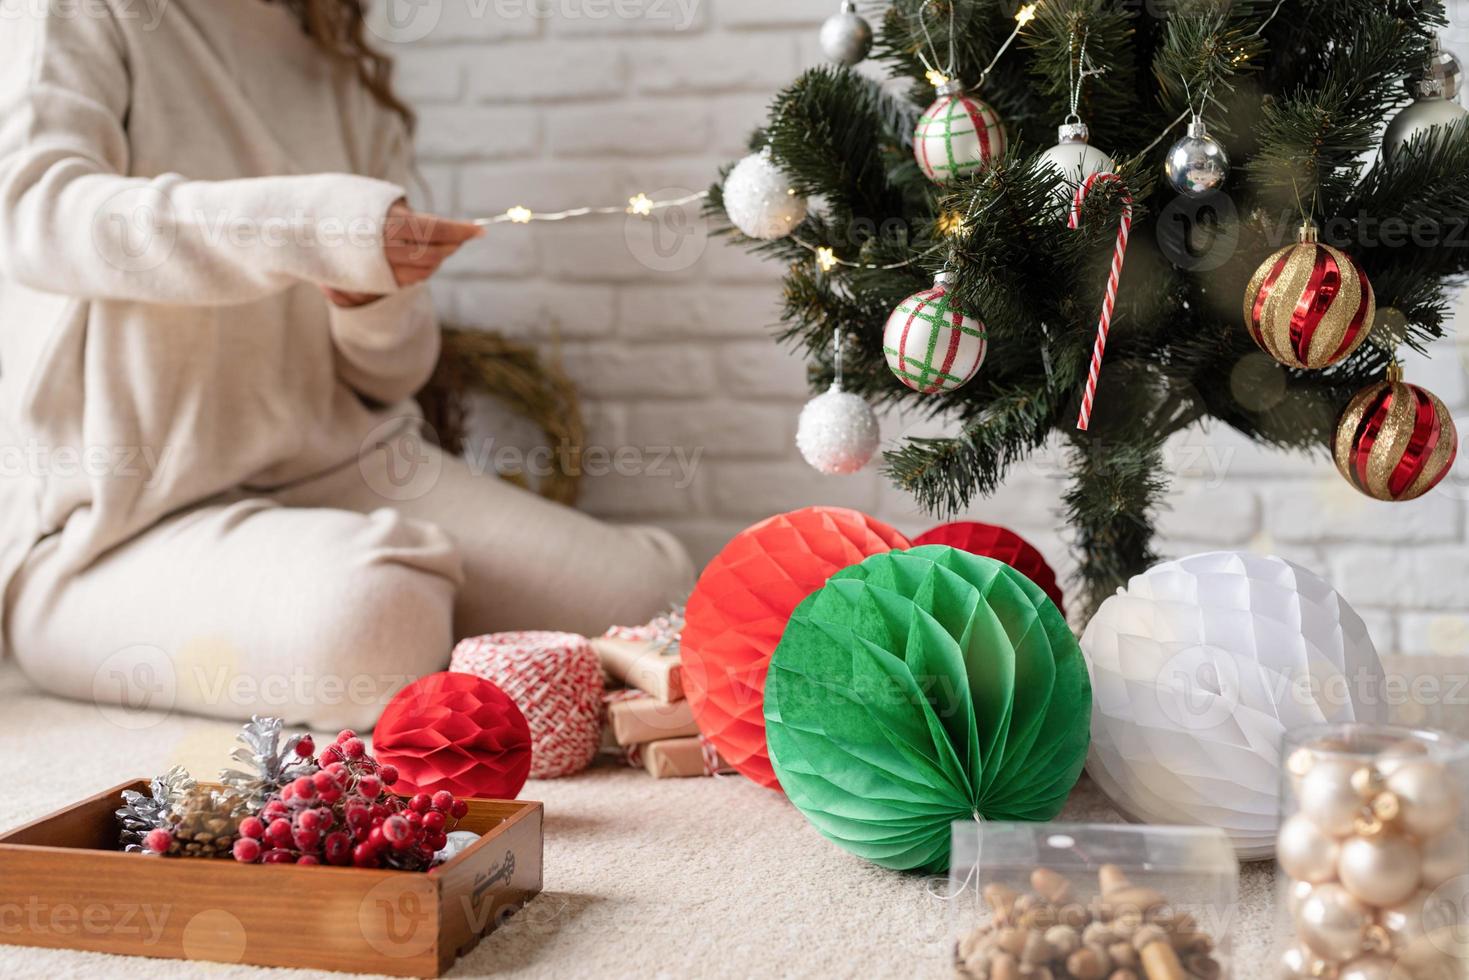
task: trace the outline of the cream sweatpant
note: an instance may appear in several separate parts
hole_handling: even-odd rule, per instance
[[[410,433],[394,436],[346,466],[273,492],[242,492],[184,510],[107,553],[79,573],[65,567],[54,535],[37,545],[7,592],[9,647],[32,682],[58,695],[94,701],[106,712],[141,718],[129,707],[179,711],[232,719],[267,713],[321,729],[370,728],[391,695],[417,676],[444,669],[455,638],[512,629],[556,629],[595,635],[609,625],[641,623],[691,588],[694,569],[673,536],[659,529],[607,525],[468,467]]]

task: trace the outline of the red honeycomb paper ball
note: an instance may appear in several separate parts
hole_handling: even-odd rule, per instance
[[[576,634],[542,631],[518,631],[472,637],[458,642],[451,656],[450,670],[472,674],[496,684],[512,698],[524,714],[532,734],[533,748],[530,778],[555,778],[574,774],[588,767],[600,747],[603,686],[602,669],[588,639]]]
[[[1056,574],[1039,550],[1019,535],[1003,527],[972,521],[941,524],[914,539],[914,546],[936,544],[945,545],[974,554],[999,560],[1018,571],[1043,590],[1065,617],[1065,610],[1062,591],[1059,586]]]
[[[446,790],[457,797],[514,799],[525,784],[532,762],[532,743],[528,723],[514,701],[493,683],[470,674],[445,672],[428,675],[408,685],[388,704],[374,730],[374,745],[379,762],[393,765],[399,774],[392,791],[406,795]]]
[[[706,567],[688,601],[681,640],[683,685],[698,726],[724,759],[742,774],[764,786],[779,789],[766,747],[762,696],[769,660],[795,607],[836,572],[874,554],[910,547],[906,538],[892,527],[854,510],[831,507],[811,507],[771,517],[739,533]]]

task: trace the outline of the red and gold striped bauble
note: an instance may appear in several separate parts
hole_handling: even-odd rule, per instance
[[[1383,501],[1415,500],[1438,484],[1450,470],[1457,454],[1458,440],[1455,424],[1443,401],[1425,389],[1402,381],[1400,369],[1391,369],[1387,380],[1362,390],[1351,400],[1339,421],[1333,444],[1334,459],[1342,475],[1361,492]]]
[[[1355,260],[1341,250],[1317,241],[1315,228],[1308,224],[1301,229],[1301,241],[1277,251],[1256,270],[1245,293],[1244,316],[1247,329],[1257,345],[1279,362],[1291,368],[1323,369],[1344,360],[1366,340],[1375,316],[1375,297],[1370,283]]]

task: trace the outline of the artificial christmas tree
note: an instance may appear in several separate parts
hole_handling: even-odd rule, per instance
[[[949,437],[910,439],[885,453],[886,473],[930,511],[947,516],[1000,486],[1009,467],[1051,443],[1068,451],[1071,483],[1065,497],[1087,610],[1153,562],[1153,522],[1169,481],[1162,452],[1170,436],[1206,420],[1228,425],[1263,445],[1319,452],[1322,457],[1353,394],[1380,380],[1403,346],[1419,349],[1442,334],[1447,290],[1469,267],[1469,250],[1451,246],[1469,216],[1469,127],[1459,123],[1418,131],[1386,158],[1376,154],[1387,121],[1411,100],[1404,83],[1434,70],[1443,5],[1429,0],[1187,0],[1143,6],[1088,0],[1047,0],[1020,8],[995,0],[897,0],[886,6],[873,51],[897,84],[831,66],[810,70],[777,96],[755,147],[769,146],[796,194],[818,203],[791,235],[752,246],[787,265],[782,334],[810,354],[815,391],[831,384],[830,346],[834,328],[856,339],[846,350],[845,388],[877,405],[900,403],[953,420]],[[1319,241],[1347,256],[1376,299],[1376,320],[1407,324],[1401,331],[1382,330],[1323,371],[1268,361],[1241,320],[1242,301],[1256,268],[1293,241],[1306,220],[1320,228]],[[917,393],[893,378],[884,353],[883,325],[904,298],[929,287],[938,272],[953,277],[947,295],[956,311],[984,324],[988,349],[984,367],[964,387]],[[915,123],[940,83],[973,95],[983,81],[982,97],[1006,123],[1007,149],[939,186],[922,173],[912,148]],[[1057,205],[1058,189],[1069,200],[1082,174],[1064,173],[1044,158],[1060,119],[1084,118],[1093,146],[1105,148],[1116,177],[1092,186],[1073,230]],[[1202,122],[1231,165],[1221,190],[1182,196],[1164,173],[1173,144]],[[1134,225],[1088,431],[1077,430],[1124,202],[1130,198]],[[1334,301],[1334,284],[1302,292],[1302,328]],[[1284,394],[1258,398],[1262,381]]]

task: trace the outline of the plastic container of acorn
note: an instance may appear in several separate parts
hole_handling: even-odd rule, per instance
[[[1039,823],[987,823],[955,822],[949,885],[955,975],[970,980],[1217,980],[1231,976],[1229,928],[1237,910],[1238,862],[1225,834],[1211,828]]]

